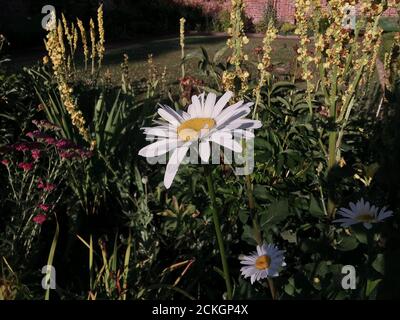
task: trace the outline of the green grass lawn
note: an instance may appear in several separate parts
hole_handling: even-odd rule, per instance
[[[146,77],[148,72],[147,60],[148,54],[153,54],[153,59],[160,72],[167,66],[167,78],[169,82],[176,81],[181,75],[181,53],[179,43],[179,38],[167,38],[169,39],[155,40],[120,47],[110,48],[107,53],[104,65],[104,71],[108,68],[111,72],[116,82],[120,79],[120,65],[123,60],[123,53],[129,54],[130,75],[131,79],[140,79]],[[186,43],[185,50],[187,55],[195,51],[200,51],[200,47],[204,47],[211,57],[226,44],[226,37],[222,36],[191,36],[186,38]],[[287,63],[294,58],[294,53],[293,48],[297,40],[287,39],[282,40],[278,39],[275,44],[273,55],[273,63]],[[250,42],[245,49],[250,61],[258,61],[254,49],[262,44],[262,38],[258,37],[252,37]],[[196,60],[190,60],[186,66],[187,74],[202,78],[198,72]]]

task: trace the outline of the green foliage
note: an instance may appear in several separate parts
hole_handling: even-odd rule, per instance
[[[285,35],[292,34],[293,34],[296,27],[294,24],[287,22],[283,22],[280,28],[280,32]]]
[[[255,25],[256,32],[263,33],[267,30],[267,29],[270,22],[271,20],[274,26],[278,26],[278,22],[277,9],[275,5],[275,1],[271,0],[268,0],[264,9],[262,17],[260,21]]]
[[[230,24],[230,12],[226,10],[221,10],[213,20],[213,30],[217,32],[224,32],[229,28]]]

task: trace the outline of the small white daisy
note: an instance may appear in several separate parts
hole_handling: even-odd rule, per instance
[[[241,274],[246,278],[251,277],[251,284],[262,279],[270,277],[278,277],[280,268],[286,265],[284,261],[284,251],[279,249],[273,244],[264,244],[261,246],[257,246],[257,251],[248,256],[243,255],[238,258],[242,261],[240,263],[244,265],[241,269]]]
[[[379,210],[379,208],[372,205],[372,207],[368,201],[366,203],[362,197],[355,205],[353,202],[349,202],[350,209],[345,208],[341,208],[337,213],[343,217],[332,221],[336,223],[341,223],[341,227],[348,227],[355,224],[359,223],[363,223],[364,227],[368,229],[372,229],[372,224],[375,223],[381,222],[388,217],[392,216],[393,212],[389,210],[388,211],[386,206]]]
[[[250,113],[250,108],[254,103],[244,103],[240,101],[226,108],[225,107],[234,94],[228,91],[217,102],[217,96],[213,93],[209,93],[206,98],[204,93],[198,96],[193,96],[187,111],[176,111],[165,105],[158,109],[158,114],[163,118],[159,121],[153,121],[160,126],[143,128],[148,140],[156,138],[155,142],[143,148],[139,151],[139,155],[149,158],[161,156],[169,152],[172,152],[167,165],[164,180],[164,184],[166,188],[170,187],[181,163],[185,157],[189,149],[193,144],[197,144],[197,150],[203,163],[208,163],[211,153],[211,148],[210,143],[216,143],[234,152],[241,153],[243,148],[240,143],[235,140],[235,136],[239,135],[245,139],[252,139],[254,136],[250,129],[256,129],[261,127],[261,122],[256,120],[252,120],[244,118]]]

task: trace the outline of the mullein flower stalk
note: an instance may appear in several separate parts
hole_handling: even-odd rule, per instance
[[[124,58],[122,63],[121,64],[121,77],[122,89],[124,93],[126,93],[130,90],[131,86],[130,88],[129,66],[129,56],[126,54],[124,54],[123,57]]]
[[[185,78],[185,22],[186,22],[185,18],[182,17],[180,20],[180,38],[181,56],[181,77],[184,78]]]
[[[47,35],[45,44],[48,55],[52,63],[53,72],[58,84],[58,89],[60,93],[61,100],[66,110],[70,116],[72,123],[78,130],[80,134],[86,141],[90,143],[90,134],[86,127],[86,123],[82,113],[78,108],[73,97],[73,88],[68,84],[69,71],[67,66],[65,46],[64,45],[64,31],[60,20],[57,29],[50,30]]]
[[[73,28],[74,30],[74,26],[72,23],[71,30],[68,24],[68,22],[64,14],[62,14],[62,22],[65,36],[68,44],[70,55],[69,57],[68,54],[66,58],[67,60],[67,64],[68,70],[71,70],[71,65],[74,71],[76,71],[74,61],[74,56],[75,52],[74,47],[75,40],[74,37],[74,33]]]
[[[99,40],[97,44],[97,48],[98,62],[99,68],[101,67],[105,52],[105,39],[104,20],[103,5],[101,5],[98,9],[97,16],[98,24]]]
[[[230,19],[230,26],[227,31],[229,38],[227,41],[227,46],[232,52],[231,56],[228,58],[228,62],[233,66],[233,70],[227,70],[223,72],[222,79],[223,86],[226,91],[230,90],[236,93],[235,98],[239,99],[244,96],[244,95],[248,89],[249,72],[245,69],[243,65],[246,60],[248,60],[248,56],[244,52],[244,45],[248,45],[249,40],[245,34],[244,29],[243,15],[245,6],[243,0],[232,0],[231,5],[232,5]],[[240,87],[236,88],[236,79],[238,79],[240,83]]]
[[[253,113],[253,119],[255,119],[257,114],[257,108],[261,98],[261,89],[266,83],[270,81],[271,74],[268,70],[271,64],[271,60],[272,44],[275,39],[276,39],[278,31],[275,27],[272,21],[270,21],[263,40],[263,56],[261,61],[258,65],[259,75],[259,81],[256,88],[254,90],[255,101],[255,105]],[[268,95],[268,106],[270,106],[270,99]]]
[[[95,71],[95,59],[97,55],[96,40],[96,35],[95,24],[93,20],[94,19],[90,19],[90,31],[91,49],[91,64],[92,62],[91,70],[91,74],[94,75]]]
[[[80,19],[77,19],[77,24],[80,31],[80,33],[82,41],[84,57],[85,71],[86,71],[88,67],[89,53],[88,43],[85,29],[83,23]]]
[[[315,87],[314,82],[313,84],[314,77],[312,73],[310,65],[312,62],[312,58],[309,53],[309,46],[311,42],[308,30],[309,26],[308,25],[309,17],[311,14],[311,1],[307,0],[295,0],[295,6],[296,10],[295,13],[296,25],[295,34],[300,37],[300,44],[298,50],[297,49],[298,55],[297,61],[298,60],[301,66],[302,70],[302,79],[306,81],[307,89],[307,102],[309,109],[311,117],[313,113],[311,101],[311,95]]]

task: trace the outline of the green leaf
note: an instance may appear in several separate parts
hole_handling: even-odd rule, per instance
[[[369,297],[374,290],[375,290],[378,285],[382,280],[383,279],[377,279],[375,280],[368,280],[367,283],[366,292],[366,296]]]
[[[358,247],[359,243],[355,237],[350,236],[346,236],[344,237],[343,237],[338,245],[338,250],[343,251],[350,251],[355,249]]]
[[[372,267],[378,272],[383,275],[384,275],[385,267],[385,262],[384,255],[382,254],[378,254],[376,258],[372,264]]]
[[[271,147],[270,143],[266,140],[262,138],[256,137],[254,141],[254,145],[255,149],[266,149],[270,150],[271,148]]]
[[[319,201],[313,196],[311,196],[310,207],[309,206],[309,211],[312,216],[319,217],[323,217],[324,215],[324,210],[321,208],[320,201]]]
[[[141,175],[137,165],[135,163],[134,167],[135,179],[136,185],[138,189],[141,194],[144,194],[144,189]]]
[[[251,245],[257,245],[257,244],[254,238],[254,230],[249,225],[245,225],[243,229],[244,229],[242,235],[241,239]]]
[[[227,49],[227,46],[223,46],[221,49],[216,52],[214,56],[213,61],[215,64],[220,60],[225,53]]]
[[[356,237],[359,242],[363,244],[367,244],[368,242],[366,231],[364,227],[362,226],[355,226],[352,228],[354,236]]]
[[[282,199],[274,202],[268,208],[261,217],[261,227],[264,228],[268,229],[274,225],[282,221],[287,218],[290,214],[289,210],[288,201],[287,199]]]
[[[240,221],[244,224],[246,224],[248,220],[249,216],[249,213],[248,212],[244,210],[240,210],[238,216]]]
[[[256,199],[261,200],[270,200],[270,198],[268,190],[266,186],[260,185],[255,185],[253,189],[253,194]]]

